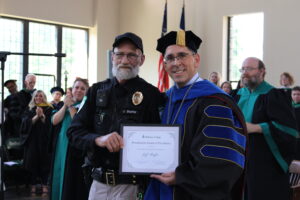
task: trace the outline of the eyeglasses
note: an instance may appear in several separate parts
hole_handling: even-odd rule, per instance
[[[243,73],[246,72],[250,72],[259,68],[245,67],[247,68],[243,68],[239,69],[239,72]]]
[[[195,55],[194,53],[192,54],[187,53],[183,52],[181,52],[176,55],[178,56],[171,55],[167,55],[169,56],[164,57],[164,62],[168,64],[169,64],[175,61],[175,60],[179,60],[182,61],[187,58],[187,56],[191,55]]]
[[[116,52],[112,53],[115,55],[116,59],[121,60],[125,57],[123,56],[126,56],[128,60],[132,62],[137,61],[137,58],[140,56],[134,53],[130,53],[126,54],[121,52],[118,52],[114,53]]]

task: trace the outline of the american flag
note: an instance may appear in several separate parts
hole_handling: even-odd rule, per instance
[[[163,66],[163,55],[161,54],[159,59],[158,68],[158,75],[159,73],[158,82],[158,89],[162,92],[167,91],[165,90],[169,89],[169,79],[168,75]],[[163,20],[162,28],[161,37],[165,35],[167,32],[167,0],[166,0],[165,4]]]

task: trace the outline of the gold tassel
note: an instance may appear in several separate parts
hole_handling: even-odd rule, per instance
[[[185,31],[183,30],[179,30],[177,33],[176,44],[180,46],[186,46],[185,37]]]

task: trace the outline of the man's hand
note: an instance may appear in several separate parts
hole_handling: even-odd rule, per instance
[[[248,121],[246,124],[248,133],[250,134],[251,133],[262,133],[262,130],[259,124],[248,123]]]
[[[175,176],[175,172],[167,172],[169,173],[164,173],[160,175],[153,174],[149,176],[152,178],[154,178],[158,180],[167,185],[174,185],[175,183],[176,178]]]
[[[124,146],[123,139],[117,132],[113,132],[109,134],[104,136],[97,137],[95,140],[96,145],[100,147],[105,147],[111,152],[118,152]]]

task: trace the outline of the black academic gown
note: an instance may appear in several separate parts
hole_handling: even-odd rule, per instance
[[[49,141],[50,139],[51,123],[50,119],[52,111],[52,107],[48,106],[43,106],[42,108],[44,112],[46,119],[44,123],[40,119],[34,124],[32,123],[32,119],[36,114],[36,107],[30,110],[25,111],[21,126],[21,134],[24,141],[24,149],[25,147],[24,156],[24,168],[30,172],[32,177],[31,184],[36,184],[37,179],[41,177],[42,183],[46,185],[50,168],[50,157],[48,149]]]
[[[296,104],[296,106],[294,106],[295,115],[296,117],[298,130],[300,131],[300,104]],[[298,138],[297,141],[297,150],[295,158],[296,160],[300,160],[300,138]]]
[[[89,185],[85,185],[82,166],[84,163],[84,159],[85,155],[84,151],[78,149],[73,146],[69,143],[67,149],[63,184],[63,188],[62,195],[61,199],[66,200],[83,200],[88,199]],[[51,145],[52,159],[51,170],[53,170],[54,163],[55,157],[55,149],[57,142],[58,134],[61,132],[62,122],[57,125],[53,126],[52,133]],[[50,185],[52,185],[52,174],[50,177]],[[50,199],[52,199],[51,192],[50,193]]]
[[[246,200],[264,200],[268,199],[277,200],[287,200],[290,196],[289,179],[288,168],[290,163],[294,157],[296,148],[296,138],[298,134],[297,130],[295,117],[290,102],[283,91],[274,88],[266,82],[264,82],[251,93],[247,88],[243,88],[237,93],[238,104],[243,112],[247,123],[248,122],[261,125],[263,133],[253,133],[249,134],[249,140],[248,163],[246,172],[247,196]]]
[[[89,187],[91,185],[86,185],[84,181],[84,177],[82,165],[84,164],[84,152],[75,148],[75,147],[69,144],[67,152],[66,162],[65,169],[64,181],[62,197],[63,200],[86,200],[88,199]]]

